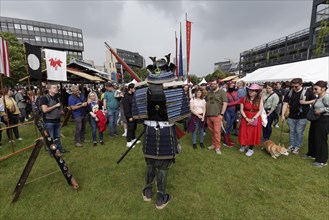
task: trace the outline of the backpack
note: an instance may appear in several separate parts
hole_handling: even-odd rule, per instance
[[[300,96],[300,100],[303,100],[307,91],[309,88],[310,87],[303,87],[303,88],[302,92]],[[290,101],[292,94],[293,90],[291,89],[288,94],[289,100],[289,104],[290,106]]]

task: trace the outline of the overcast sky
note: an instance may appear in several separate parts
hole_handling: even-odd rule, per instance
[[[179,22],[182,22],[183,44],[183,53],[186,54],[185,35],[185,13],[188,13],[188,19],[192,21],[191,58],[190,73],[202,76],[213,72],[215,62],[229,60],[238,61],[241,52],[309,27],[312,5],[312,0],[294,1],[277,0],[273,1],[264,0],[252,1],[244,0],[236,1],[232,0],[228,1],[48,1],[30,1],[0,0],[0,15],[3,16],[34,20],[79,28],[83,31],[85,50],[83,54],[84,59],[94,60],[96,65],[103,65],[105,61],[105,50],[104,41],[108,42],[113,48],[119,48],[140,53],[146,59],[146,64],[150,63],[149,56],[161,57],[169,53],[175,54],[175,31],[179,32]]]

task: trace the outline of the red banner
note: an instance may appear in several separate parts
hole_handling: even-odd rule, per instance
[[[176,75],[178,78],[178,39],[175,31],[175,36],[176,50],[175,64],[176,66]]]
[[[187,20],[186,21],[186,37],[187,53],[187,73],[189,73],[190,59],[190,51],[191,35],[191,25],[193,23]]]

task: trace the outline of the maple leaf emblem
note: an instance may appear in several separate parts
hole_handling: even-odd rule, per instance
[[[56,69],[57,71],[58,67],[61,67],[62,61],[60,59],[54,58],[56,59],[51,58],[50,60],[49,58],[50,66],[54,67],[55,71]]]

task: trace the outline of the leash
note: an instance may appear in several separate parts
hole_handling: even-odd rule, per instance
[[[281,142],[283,130],[283,126],[284,122],[282,119],[281,128],[279,140],[279,144],[281,147]]]

